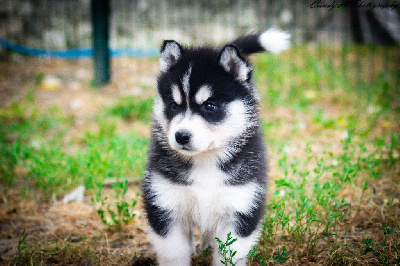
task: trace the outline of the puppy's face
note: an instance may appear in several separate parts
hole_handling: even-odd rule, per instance
[[[158,93],[154,109],[154,120],[160,124],[169,146],[174,150],[185,156],[194,156],[205,153],[222,152],[227,149],[230,142],[241,135],[251,125],[255,110],[253,100],[255,96],[250,81],[251,67],[234,46],[226,46],[220,51],[205,48],[197,49],[184,49],[177,43],[173,41],[166,41],[161,49],[160,62],[161,74],[158,81]]]

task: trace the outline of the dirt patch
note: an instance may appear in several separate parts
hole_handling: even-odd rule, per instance
[[[111,230],[102,223],[91,201],[91,195],[86,195],[83,202],[47,204],[43,203],[38,207],[38,201],[27,198],[24,199],[15,195],[15,191],[10,190],[4,193],[1,205],[0,220],[0,253],[3,261],[9,261],[15,258],[16,254],[32,249],[31,253],[39,251],[45,254],[51,249],[55,252],[61,254],[62,248],[74,249],[86,246],[94,252],[105,252],[110,259],[118,256],[126,260],[132,260],[132,264],[147,261],[154,261],[154,255],[151,251],[149,242],[146,236],[146,220],[142,212],[138,211],[133,223],[127,225],[120,231]],[[22,246],[26,246],[25,250],[21,251],[21,244],[18,244],[25,235],[26,237],[23,241]],[[134,191],[136,187],[130,187]],[[138,210],[142,210],[139,205]]]
[[[93,77],[92,62],[89,60],[73,60],[41,59],[26,57],[16,56],[7,60],[0,61],[0,67],[2,70],[0,74],[0,106],[21,100],[28,93],[34,93],[34,100],[44,107],[57,105],[66,111],[76,115],[91,113],[98,107],[111,102],[115,99],[122,96],[135,95],[141,97],[148,97],[154,94],[158,69],[158,64],[156,60],[152,59],[139,59],[135,60],[125,59],[112,59],[112,66],[113,70],[110,83],[100,88],[95,88],[91,85]]]

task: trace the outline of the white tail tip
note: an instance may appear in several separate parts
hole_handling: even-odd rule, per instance
[[[275,28],[271,28],[263,32],[259,37],[259,41],[262,47],[267,51],[269,51],[273,53],[278,53],[289,48],[290,46],[290,39],[291,35],[288,33],[284,31]]]

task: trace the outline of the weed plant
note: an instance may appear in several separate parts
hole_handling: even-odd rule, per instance
[[[137,198],[133,198],[129,201],[126,199],[128,190],[128,181],[125,177],[121,180],[118,180],[112,184],[113,191],[114,193],[112,201],[110,203],[107,196],[102,196],[103,192],[104,184],[98,182],[95,189],[96,193],[94,197],[92,197],[92,201],[97,207],[97,212],[103,223],[111,228],[114,228],[118,230],[121,230],[123,224],[127,224],[131,223],[136,215],[135,208],[137,202]],[[136,197],[138,197],[140,193],[136,193]]]
[[[231,232],[229,232],[226,237],[226,240],[224,241],[216,237],[215,240],[217,241],[218,245],[218,252],[223,258],[224,259],[219,262],[224,265],[229,266],[233,266],[238,262],[234,262],[234,256],[236,255],[237,251],[233,250],[230,246],[237,241],[237,238],[233,238],[231,235]]]
[[[137,199],[133,198],[128,202],[126,198],[126,194],[128,191],[128,181],[125,177],[121,180],[118,180],[112,184],[114,195],[112,202],[108,204],[108,197],[102,195],[103,193],[104,183],[97,183],[95,190],[96,194],[92,199],[93,203],[98,206],[97,209],[97,213],[100,217],[101,221],[106,225],[112,228],[116,228],[117,230],[121,230],[123,224],[128,224],[132,222],[136,215],[135,211],[134,209],[137,203]],[[136,198],[140,194],[136,193]]]
[[[399,227],[392,227],[387,224],[383,224],[382,229],[384,236],[382,242],[374,243],[373,238],[365,238],[363,242],[365,246],[363,253],[365,255],[371,253],[375,256],[378,262],[382,265],[400,265],[400,231]]]

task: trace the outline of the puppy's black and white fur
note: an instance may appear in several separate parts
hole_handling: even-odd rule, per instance
[[[210,246],[213,251],[213,264],[218,265],[221,259],[216,245],[215,236],[224,240],[230,231],[233,237],[239,239],[230,247],[237,252],[234,258],[238,261],[238,265],[245,265],[248,252],[256,242],[259,234],[258,225],[263,213],[266,191],[266,157],[258,113],[259,95],[252,81],[252,68],[245,55],[263,51],[277,52],[287,48],[289,35],[279,30],[271,29],[261,34],[246,35],[219,49],[207,47],[184,47],[174,41],[165,41],[161,48],[160,61],[161,73],[158,80],[158,91],[155,103],[152,130],[152,138],[146,175],[143,184],[143,198],[150,227],[149,236],[156,253],[159,265],[191,265],[191,255],[194,251],[193,236],[193,228],[197,227],[202,234],[202,241],[205,247]]]

